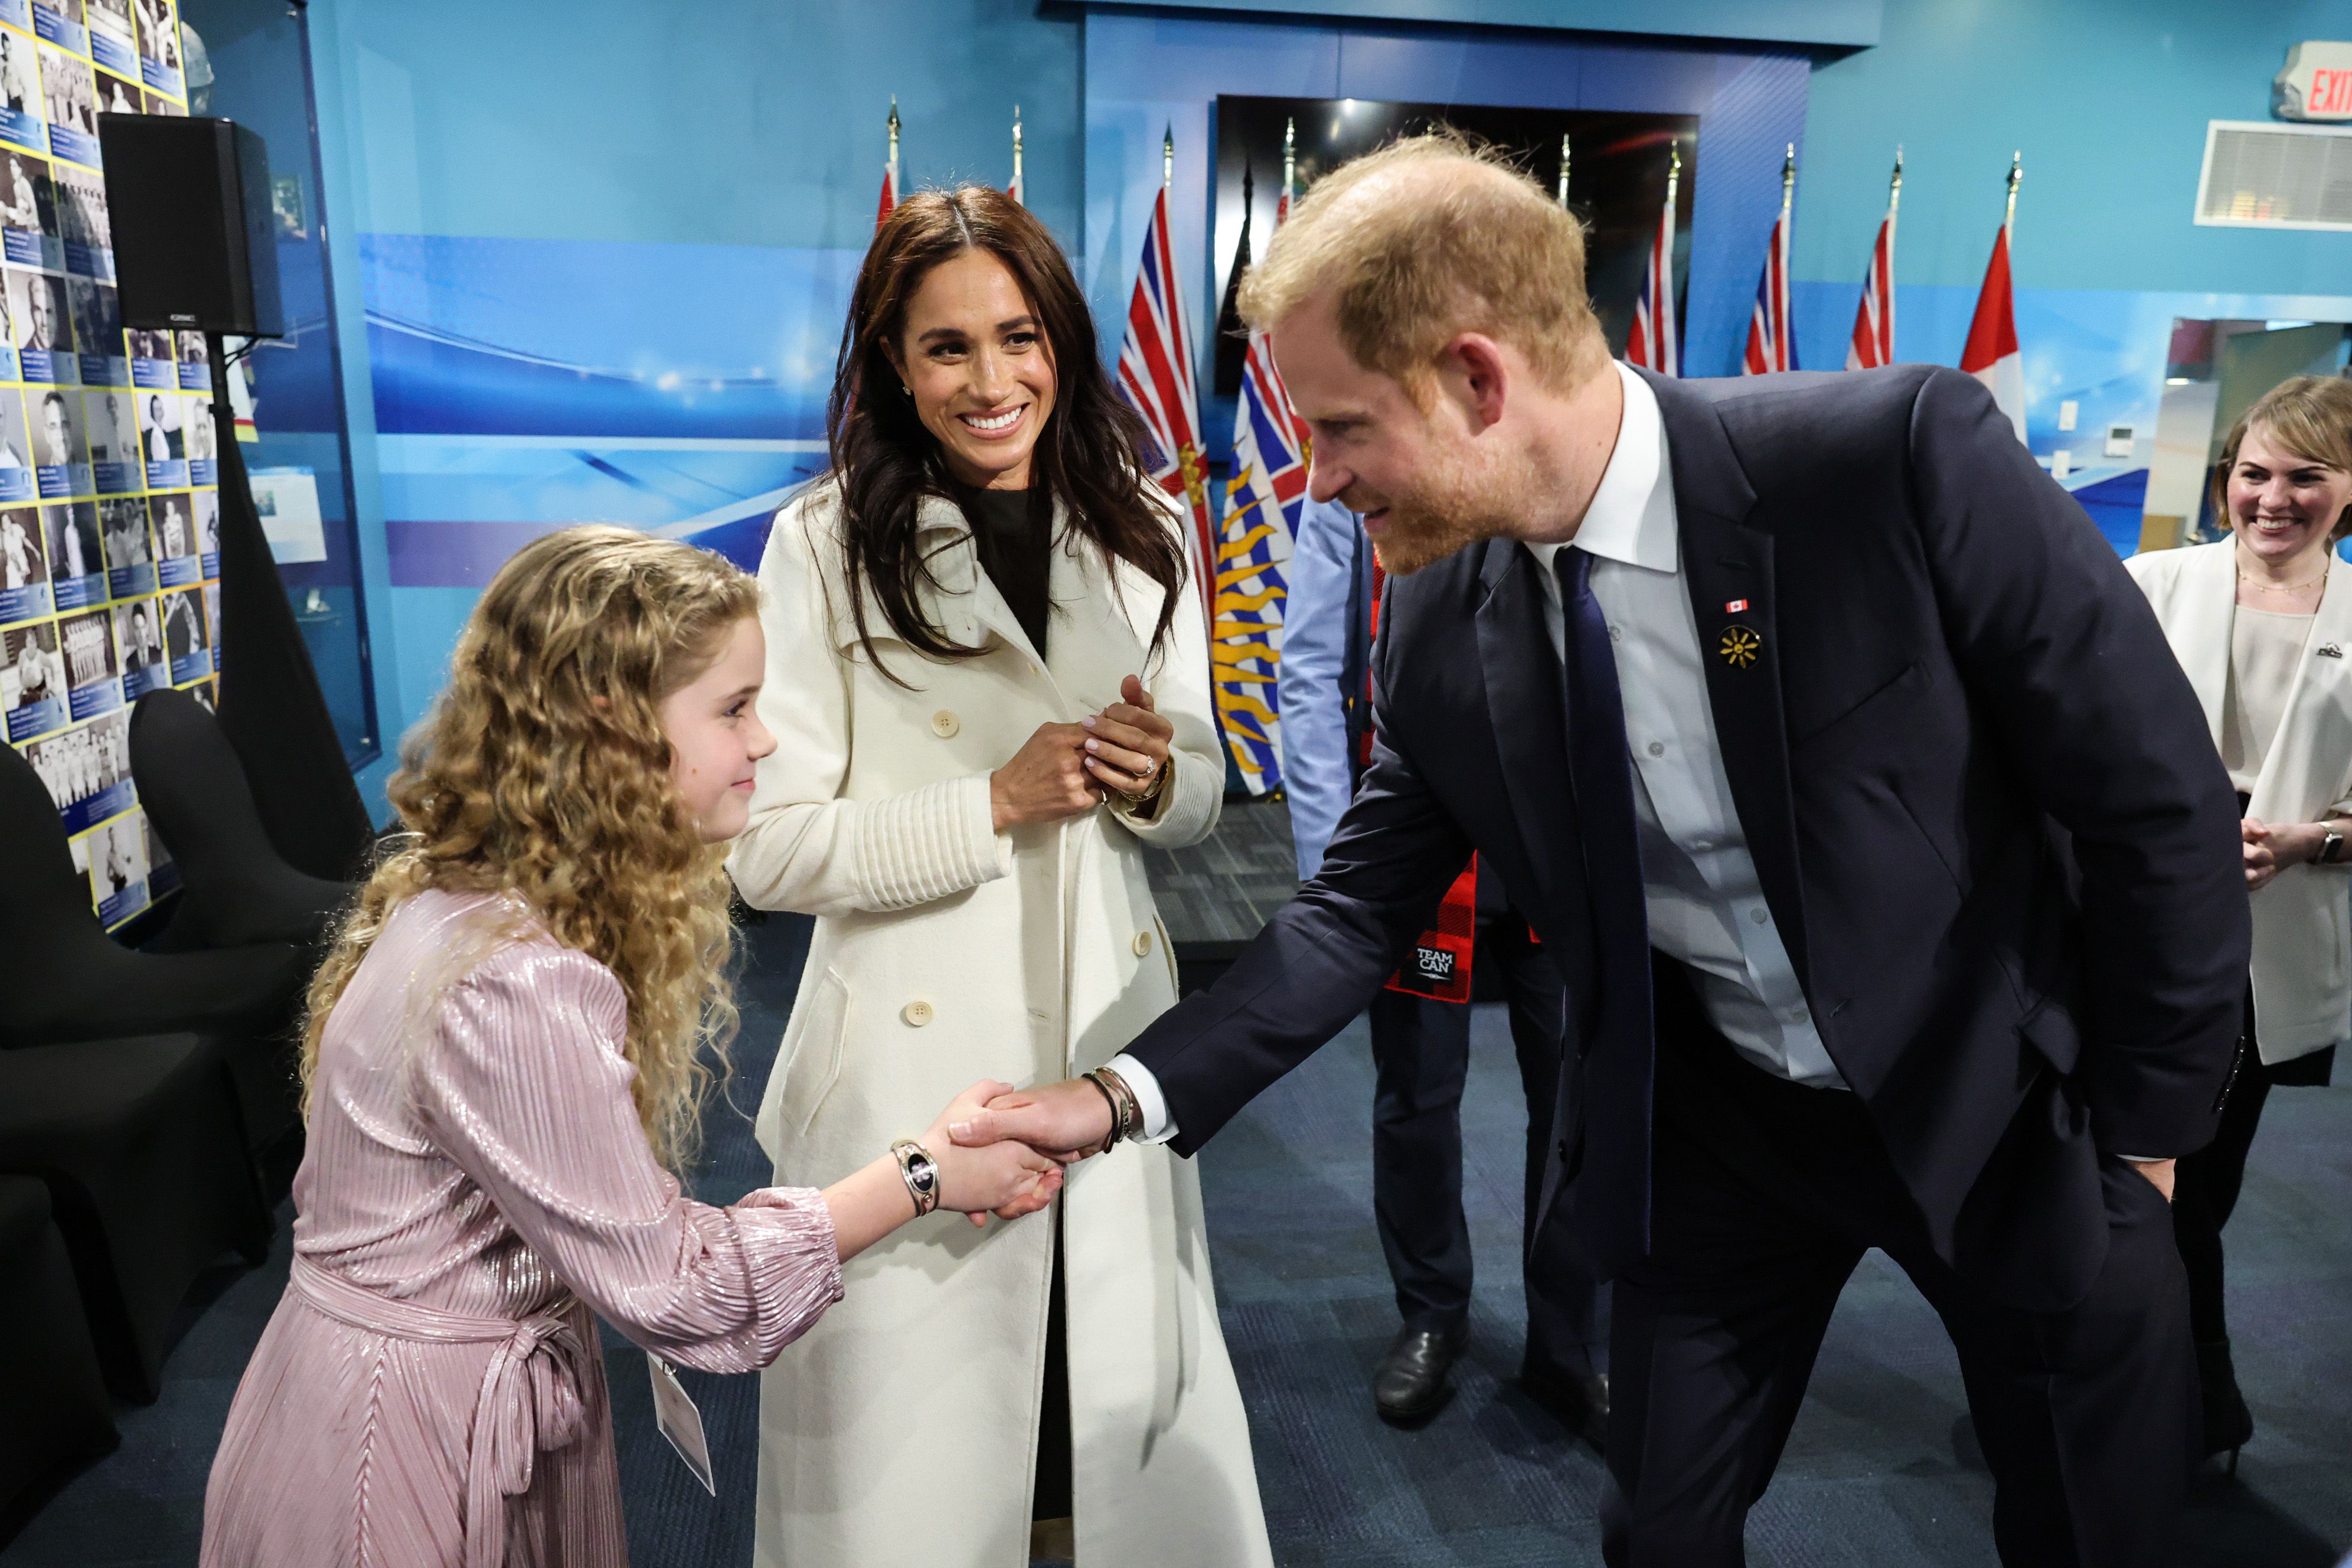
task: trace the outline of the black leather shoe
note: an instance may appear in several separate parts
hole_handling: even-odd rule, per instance
[[[1546,1364],[1523,1363],[1517,1379],[1522,1389],[1574,1436],[1591,1445],[1597,1453],[1604,1450],[1609,1408],[1609,1392],[1605,1377],[1566,1371]]]
[[[1409,1324],[1400,1330],[1376,1371],[1372,1387],[1377,1408],[1383,1420],[1411,1425],[1429,1418],[1444,1404],[1450,1392],[1448,1374],[1467,1343],[1466,1323],[1449,1330],[1421,1328]]]
[[[2235,1476],[2239,1451],[2253,1434],[2254,1423],[2236,1381],[2229,1340],[2199,1342],[2195,1345],[2200,1377],[2203,1419],[2202,1447],[2205,1457],[2227,1453],[2229,1473]]]

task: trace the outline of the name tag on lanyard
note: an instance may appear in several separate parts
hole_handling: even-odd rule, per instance
[[[659,1430],[710,1495],[716,1498],[716,1488],[702,1420],[696,1404],[683,1389],[671,1367],[662,1359],[648,1353],[646,1358]]]

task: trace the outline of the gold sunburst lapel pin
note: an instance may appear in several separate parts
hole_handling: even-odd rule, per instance
[[[1744,625],[1735,623],[1725,629],[1721,635],[1717,649],[1719,655],[1732,668],[1744,669],[1753,665],[1759,656],[1763,640],[1755,630]]]

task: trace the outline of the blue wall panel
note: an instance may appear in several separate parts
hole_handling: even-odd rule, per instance
[[[2189,219],[2206,120],[2263,118],[2270,77],[2295,38],[2352,37],[2352,0],[2288,0],[2255,8],[2180,0],[2058,7],[2019,0],[1669,0],[1641,9],[1547,0],[1538,20],[1591,31],[1507,30],[1463,25],[1518,16],[1465,0],[1318,0],[1233,15],[1039,5],[1035,0],[864,0],[856,6],[717,0],[685,8],[592,0],[564,5],[316,0],[310,8],[357,497],[383,721],[395,731],[435,689],[477,577],[513,525],[606,514],[656,527],[733,525],[718,512],[806,457],[804,416],[730,395],[725,431],[675,412],[658,447],[609,411],[588,428],[421,428],[416,363],[372,364],[362,242],[521,241],[644,276],[598,289],[605,348],[749,376],[785,321],[824,339],[838,327],[839,297],[772,281],[852,264],[869,236],[889,94],[900,97],[908,182],[1007,178],[1011,105],[1024,106],[1031,204],[1070,247],[1114,349],[1170,123],[1179,135],[1178,254],[1207,327],[1209,106],[1219,91],[1651,109],[1702,115],[1686,350],[1693,371],[1727,370],[1742,342],[1785,142],[1801,144],[1794,254],[1801,359],[1839,364],[1895,142],[1910,163],[1898,256],[1900,355],[1951,363],[1972,309],[2012,146],[2027,156],[2015,254],[2036,451],[2053,450],[2056,402],[2136,409],[2173,314],[2352,315],[2352,236],[2197,229]],[[1847,23],[1876,28],[1875,47],[1815,47]],[[494,524],[462,550],[430,533]],[[386,511],[404,530],[396,586]],[[375,439],[377,390],[387,393],[386,437]]]

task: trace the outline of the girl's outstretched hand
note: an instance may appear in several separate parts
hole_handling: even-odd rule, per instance
[[[964,1213],[975,1226],[984,1226],[988,1213],[1008,1220],[1045,1209],[1063,1184],[1061,1164],[1024,1144],[1009,1141],[974,1149],[958,1145],[949,1132],[950,1124],[969,1120],[992,1099],[1012,1092],[1011,1085],[984,1079],[956,1098],[940,1115],[921,1142],[939,1165],[941,1181],[940,1206]]]

